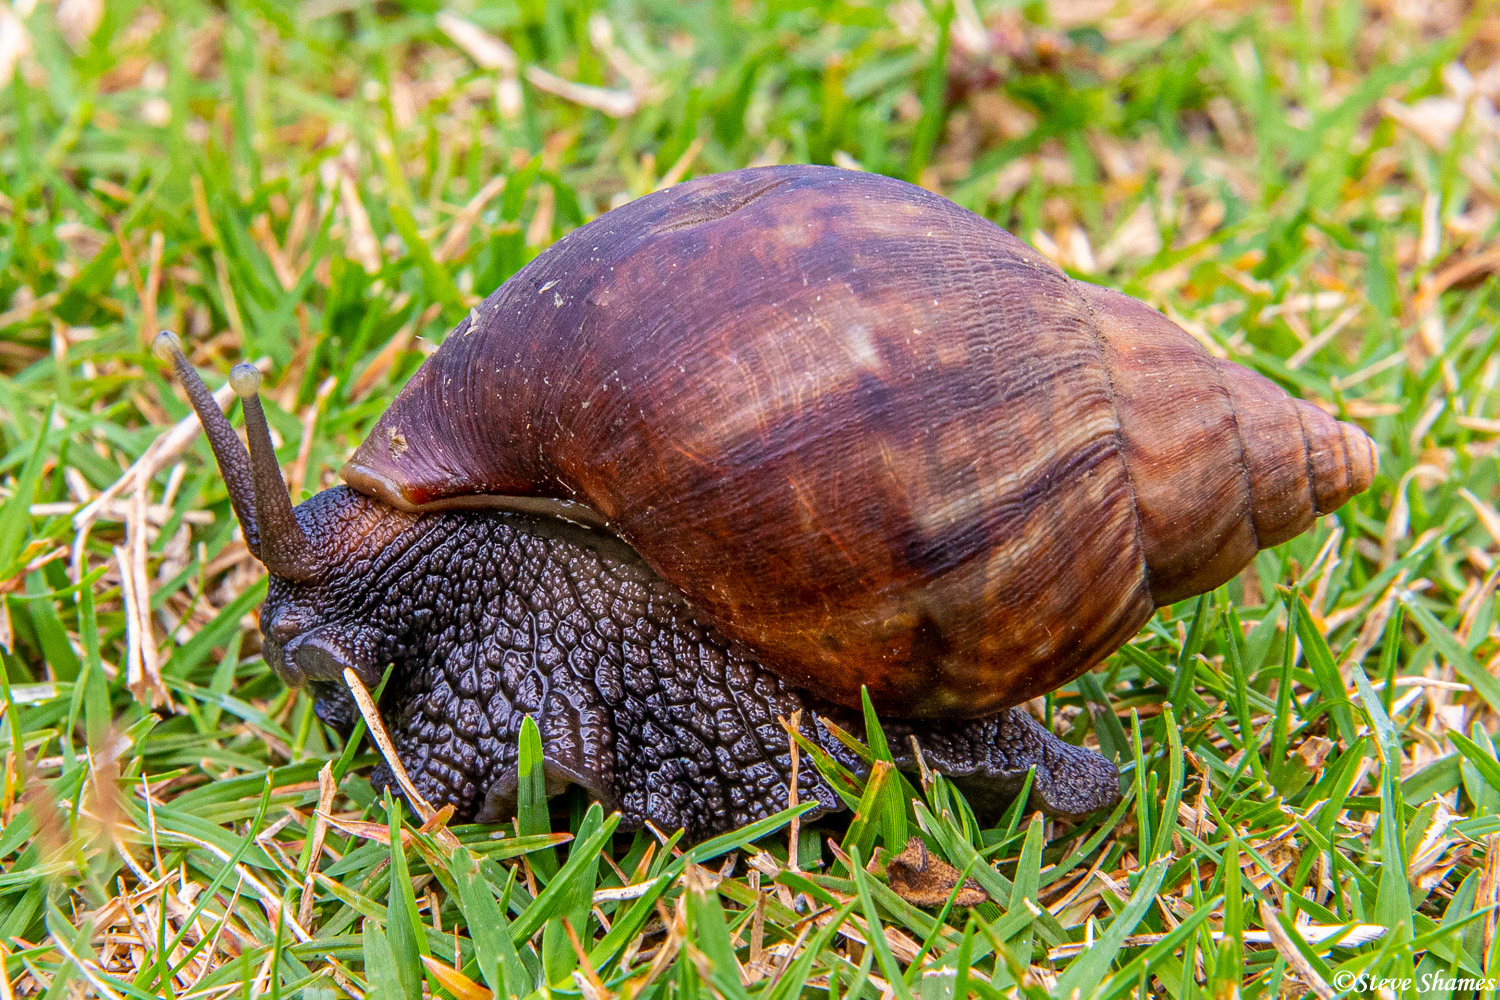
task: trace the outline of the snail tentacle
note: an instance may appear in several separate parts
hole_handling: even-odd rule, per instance
[[[240,523],[247,547],[259,559],[260,548],[253,481],[249,454],[199,374],[184,354],[179,337],[171,331],[161,331],[153,342],[153,351],[160,360],[172,364],[176,379],[183,388],[204,430],[226,486],[231,505]]]
[[[293,580],[309,580],[318,574],[321,561],[293,512],[287,487],[277,463],[262,405],[258,393],[260,373],[253,365],[239,364],[231,371],[230,380],[235,392],[241,399],[250,447],[250,464],[255,496],[255,509],[261,544],[260,558],[272,573]]]

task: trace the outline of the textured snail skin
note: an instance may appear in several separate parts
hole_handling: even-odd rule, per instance
[[[385,663],[395,664],[380,703],[383,717],[416,788],[436,807],[452,802],[458,819],[503,819],[514,807],[519,726],[527,713],[539,721],[549,785],[573,782],[622,814],[627,827],[649,822],[696,839],[754,821],[787,807],[790,741],[779,720],[803,708],[801,732],[852,771],[864,764],[825,728],[825,720],[861,735],[860,714],[802,693],[756,662],[747,648],[697,620],[687,602],[615,538],[555,519],[500,512],[405,514],[340,487],[301,503],[296,515],[315,548],[342,568],[322,582],[295,582],[274,576],[261,619],[267,660],[289,681],[310,683],[320,718],[347,732],[358,715],[340,675],[350,665],[373,684]],[[958,723],[887,722],[883,726],[900,765],[913,768],[909,738],[915,735],[928,765],[960,781],[977,807],[1012,797],[1034,764],[1033,803],[1056,815],[1077,816],[1117,801],[1117,768],[1094,752],[1063,743],[1018,708],[985,719]],[[844,805],[812,766],[800,769],[799,797],[821,813]],[[383,763],[371,777],[375,787],[398,791]]]
[[[794,685],[851,707],[865,685],[883,717],[964,718],[988,716],[1065,684],[1121,646],[1157,607],[1225,583],[1262,548],[1295,535],[1371,483],[1376,458],[1370,439],[1241,367],[1218,360],[1164,316],[1125,296],[1073,280],[996,225],[920,188],[875,175],[817,167],[771,167],[705,177],[626,204],[568,235],[485,300],[413,377],[342,473],[350,486],[404,510],[483,505],[497,496],[548,497],[585,504],[689,599],[696,613]]]

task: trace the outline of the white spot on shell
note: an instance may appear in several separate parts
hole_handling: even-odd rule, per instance
[[[858,365],[870,371],[878,373],[883,371],[883,364],[871,338],[871,331],[864,323],[854,323],[849,326],[846,332],[846,339],[852,356]]]

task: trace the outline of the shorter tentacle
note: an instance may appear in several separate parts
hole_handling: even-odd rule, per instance
[[[230,382],[242,405],[250,447],[250,472],[254,488],[256,519],[260,535],[260,557],[272,574],[294,580],[308,580],[317,575],[320,564],[316,551],[296,519],[284,479],[277,463],[263,409],[258,394],[261,375],[253,365],[240,364],[231,369]]]

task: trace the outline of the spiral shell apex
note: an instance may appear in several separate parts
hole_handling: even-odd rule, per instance
[[[1379,465],[1373,442],[1359,427],[1337,421],[1312,404],[1292,397],[1266,378],[1239,365],[1217,359],[1161,313],[1122,293],[1079,283],[1097,318],[1114,386],[1123,453],[1133,486],[1147,581],[1155,604],[1162,605],[1213,589],[1230,579],[1261,549],[1279,544],[1310,528],[1316,516],[1332,512],[1370,485]]]
[[[906,718],[987,715],[1058,687],[1112,653],[1161,605],[1222,584],[1260,549],[1291,537],[1371,483],[1377,460],[1370,439],[1241,367],[1217,359],[1166,317],[1129,297],[1070,279],[1010,233],[934,194],[887,177],[819,167],[771,167],[706,177],[639,199],[571,233],[488,297],[413,377],[342,472],[350,486],[407,510],[513,504],[516,498],[547,498],[596,513],[709,621],[795,684],[855,706],[865,685],[879,711]]]

